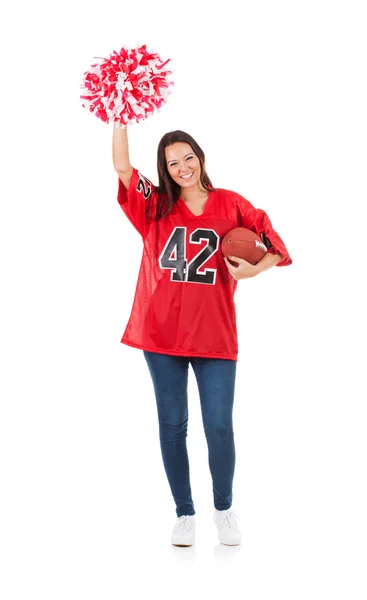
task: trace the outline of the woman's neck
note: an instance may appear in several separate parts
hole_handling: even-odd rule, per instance
[[[208,193],[200,184],[191,188],[181,188],[180,192],[180,196],[183,201],[187,203],[193,203],[196,201],[202,200],[207,197]]]

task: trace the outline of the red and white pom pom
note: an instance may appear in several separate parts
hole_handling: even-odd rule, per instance
[[[83,91],[81,97],[83,106],[102,120],[109,123],[113,122],[120,127],[125,127],[128,122],[139,122],[161,107],[166,100],[173,82],[167,78],[173,72],[163,69],[170,59],[163,62],[157,53],[151,53],[146,50],[146,44],[136,49],[121,48],[120,52],[113,51],[109,59],[99,59],[103,62],[92,65],[90,71],[86,72],[81,87]]]

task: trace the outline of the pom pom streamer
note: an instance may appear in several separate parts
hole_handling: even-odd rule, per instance
[[[94,114],[104,122],[113,123],[119,127],[125,127],[127,123],[138,122],[144,119],[162,106],[171,92],[169,88],[173,85],[173,81],[169,81],[168,77],[172,72],[164,68],[170,59],[163,62],[158,54],[148,52],[145,45],[135,49],[123,48],[118,52],[114,51],[108,59],[104,58],[99,59],[101,62],[92,65],[89,71],[85,73],[81,87],[83,91],[81,95],[82,106]]]

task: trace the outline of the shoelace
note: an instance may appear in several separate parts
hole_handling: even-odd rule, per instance
[[[178,521],[177,526],[178,529],[184,531],[189,531],[191,528],[190,523],[189,525],[190,520],[187,515],[182,515],[184,516],[179,517]]]
[[[237,519],[240,521],[239,517],[236,515],[235,511],[232,510],[231,512],[227,513],[224,514],[219,521],[218,524],[219,529],[226,527],[231,528],[236,527],[236,524],[235,519]]]

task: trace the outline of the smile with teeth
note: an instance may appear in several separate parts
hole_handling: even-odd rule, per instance
[[[188,179],[192,177],[193,173],[192,171],[192,173],[180,176],[182,177],[180,178],[187,179]]]

